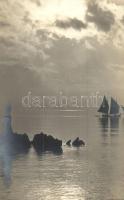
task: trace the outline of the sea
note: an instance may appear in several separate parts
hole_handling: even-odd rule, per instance
[[[38,155],[32,147],[27,154],[16,155],[11,157],[8,155],[4,156],[0,156],[0,200],[124,200],[124,117],[109,119],[103,119],[96,115],[96,110],[91,110],[88,109],[84,110],[59,110],[45,111],[38,115],[25,115],[27,116],[17,115],[12,127],[19,132],[26,132],[32,141],[34,134],[41,132],[42,131],[55,137],[63,140],[63,154],[55,154],[48,152]],[[70,139],[73,141],[76,137],[79,137],[85,141],[86,145],[79,148],[70,147],[66,146],[66,141]],[[2,151],[0,149],[0,155],[2,155]]]

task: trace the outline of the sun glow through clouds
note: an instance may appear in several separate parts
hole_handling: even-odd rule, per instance
[[[81,1],[73,0],[70,4],[70,1],[64,0],[50,0],[46,1],[43,1],[42,6],[40,7],[34,7],[34,9],[31,9],[31,15],[32,19],[37,20],[45,21],[47,23],[52,22],[56,19],[59,18],[75,18],[75,17],[80,19],[84,19],[85,15],[86,7],[85,2],[80,0]]]

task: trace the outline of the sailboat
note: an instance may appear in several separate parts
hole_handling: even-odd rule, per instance
[[[120,112],[120,107],[116,100],[112,97],[111,98],[110,105],[106,97],[105,95],[102,102],[102,103],[99,109],[98,108],[98,112],[102,114],[102,117],[120,117],[121,113]]]

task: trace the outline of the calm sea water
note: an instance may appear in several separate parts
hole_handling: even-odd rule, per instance
[[[66,147],[63,143],[63,155],[53,155],[52,153],[48,153],[38,156],[32,147],[27,155],[19,155],[12,158],[6,156],[5,158],[4,167],[3,165],[2,159],[0,165],[0,200],[75,200],[97,200],[124,199],[124,121],[123,117],[118,120],[102,120],[95,116],[95,112],[91,111],[63,111],[53,112],[45,112],[40,116],[17,116],[13,126],[18,131],[26,131],[31,133],[29,135],[31,139],[33,135],[43,129],[43,131],[61,139],[65,142],[69,139],[74,139],[78,136],[86,141],[86,146],[78,149]],[[28,117],[28,123],[26,122]]]

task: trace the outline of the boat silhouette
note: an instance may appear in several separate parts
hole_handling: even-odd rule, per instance
[[[121,115],[120,110],[120,106],[117,102],[112,96],[109,104],[109,102],[106,97],[105,95],[102,102],[102,103],[99,108],[97,112],[101,113],[101,116],[104,117],[111,117],[109,118],[114,117],[120,117]]]

